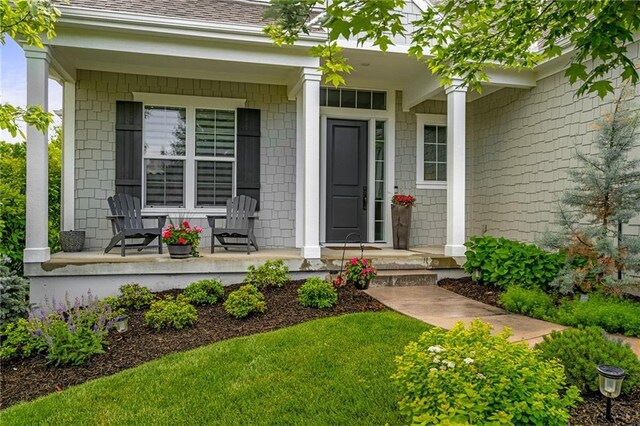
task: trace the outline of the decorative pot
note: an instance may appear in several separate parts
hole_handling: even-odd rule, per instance
[[[168,250],[171,258],[176,259],[185,259],[190,257],[192,248],[191,244],[168,244]]]
[[[59,235],[59,239],[61,248],[64,252],[78,252],[82,251],[84,245],[85,239],[85,231],[60,231]]]
[[[371,280],[366,280],[363,285],[362,282],[358,282],[355,286],[357,289],[364,290],[368,289],[370,285]]]
[[[411,214],[412,207],[393,204],[391,206],[393,238],[393,249],[408,249],[410,238]]]

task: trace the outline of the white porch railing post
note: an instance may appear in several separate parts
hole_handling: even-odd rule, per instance
[[[303,83],[298,96],[302,95],[302,127],[299,133],[303,141],[303,170],[301,170],[303,179],[303,237],[302,256],[307,259],[318,259],[322,256],[319,243],[320,229],[320,99],[320,85],[321,75],[315,68],[304,68],[301,72],[300,78]]]
[[[26,155],[27,159],[26,168],[26,243],[24,253],[24,263],[36,263],[50,260],[50,250],[48,246],[48,132],[43,133],[32,126],[27,126]],[[41,105],[46,112],[48,109],[48,80],[50,56],[47,48],[42,49],[24,46],[27,65],[27,105]]]
[[[466,199],[465,195],[466,163],[465,155],[466,133],[466,96],[467,88],[463,86],[461,80],[454,79],[451,86],[446,88],[447,100],[447,225],[445,255],[450,256],[463,256],[465,251],[465,217]]]

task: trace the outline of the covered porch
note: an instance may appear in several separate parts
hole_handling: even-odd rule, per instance
[[[31,278],[31,301],[42,301],[46,297],[74,297],[83,295],[89,290],[95,295],[103,297],[115,294],[119,286],[134,281],[158,291],[184,287],[191,282],[205,278],[219,278],[225,285],[241,282],[249,265],[258,266],[267,260],[282,259],[289,268],[293,279],[300,279],[315,275],[324,277],[341,269],[343,254],[342,247],[322,247],[319,259],[306,259],[298,248],[266,248],[248,255],[242,251],[229,250],[210,254],[207,248],[201,249],[201,256],[188,259],[171,259],[167,254],[161,255],[149,250],[123,257],[116,253],[109,254],[93,251],[73,253],[54,253],[48,261],[38,264],[25,264],[25,274]],[[435,279],[446,277],[461,276],[463,272],[459,265],[462,259],[444,255],[444,247],[425,247],[406,250],[395,250],[391,248],[366,246],[363,255],[372,262],[381,273],[405,273],[421,271],[433,273]],[[350,246],[343,252],[345,261],[362,254],[360,247]]]

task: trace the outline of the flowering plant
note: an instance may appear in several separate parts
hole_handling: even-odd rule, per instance
[[[336,275],[336,277],[330,282],[332,283],[334,287],[338,288],[339,287],[344,287],[347,285],[347,281],[345,276],[344,273],[340,273]]]
[[[407,207],[414,206],[416,202],[416,198],[411,195],[407,195],[397,194],[393,196],[391,201],[393,205],[399,205]]]
[[[162,233],[162,239],[165,244],[172,244],[185,245],[189,244],[193,247],[191,253],[194,257],[198,255],[197,248],[199,243],[200,235],[204,229],[198,226],[191,226],[188,221],[183,221],[178,227],[171,224],[166,226]]]
[[[347,283],[352,284],[357,288],[363,289],[368,287],[368,283],[377,275],[376,269],[372,265],[371,261],[363,258],[354,258],[344,264],[346,268],[345,275]]]

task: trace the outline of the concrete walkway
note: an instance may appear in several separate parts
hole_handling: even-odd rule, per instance
[[[373,287],[368,289],[367,293],[392,309],[425,322],[429,324],[447,329],[451,328],[457,321],[462,321],[468,324],[474,319],[478,318],[485,322],[492,324],[495,332],[501,332],[504,326],[512,329],[512,335],[510,340],[515,342],[526,341],[531,348],[537,343],[543,341],[542,336],[550,333],[555,330],[562,330],[568,328],[557,324],[539,320],[524,316],[511,313],[502,309],[479,302],[470,299],[434,285],[423,286],[389,287]],[[640,339],[624,337],[625,341],[629,342],[635,354],[640,358]]]

